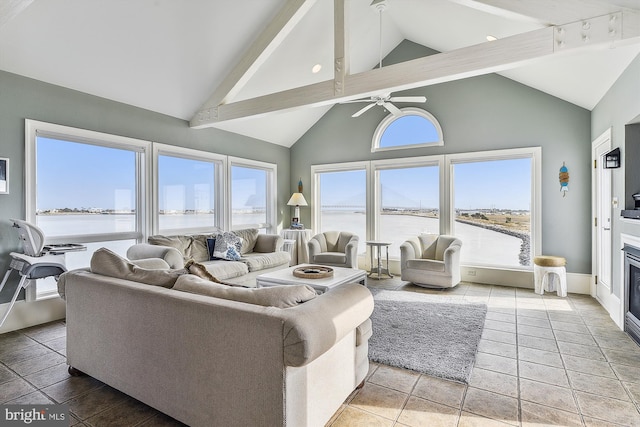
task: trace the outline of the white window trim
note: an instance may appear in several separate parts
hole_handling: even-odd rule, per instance
[[[165,144],[153,142],[153,146],[152,185],[153,189],[152,198],[152,225],[151,229],[153,234],[172,234],[179,233],[194,234],[200,232],[210,232],[212,229],[194,228],[173,230],[169,229],[160,229],[159,224],[159,195],[158,158],[161,155],[214,163],[216,165],[215,172],[215,195],[214,204],[216,215],[216,220],[215,227],[222,229],[227,213],[225,209],[227,196],[225,191],[227,187],[227,168],[228,156],[218,154],[199,150]]]
[[[311,190],[311,228],[317,233],[321,229],[320,200],[320,173],[344,172],[361,170],[365,170],[365,211],[367,231],[366,239],[370,239],[374,234],[373,225],[373,212],[371,208],[374,196],[372,192],[373,190],[370,184],[371,180],[371,162],[367,161],[359,161],[355,162],[350,162],[319,165],[311,165],[311,172],[312,181]]]
[[[224,230],[242,229],[250,227],[265,228],[268,233],[276,233],[277,227],[277,166],[276,164],[259,161],[236,157],[228,156],[227,179],[227,190],[225,194],[226,217],[224,223],[225,225]],[[231,199],[232,183],[232,166],[260,169],[267,172],[266,207],[266,223],[256,224],[243,224],[234,227],[231,223],[232,213]]]
[[[136,202],[136,230],[131,232],[124,232],[75,235],[67,236],[45,237],[48,244],[67,243],[90,243],[103,241],[126,240],[139,240],[147,234],[150,221],[150,213],[147,207],[150,206],[150,169],[147,165],[151,165],[151,142],[137,139],[39,121],[25,118],[25,221],[36,224],[36,200],[37,196],[36,181],[37,158],[36,147],[36,137],[41,136],[55,138],[63,140],[133,151],[139,153],[136,157],[136,189],[137,193]],[[34,301],[53,297],[51,293],[39,293],[35,286],[28,286],[26,294],[26,301]]]
[[[371,152],[380,152],[407,149],[428,147],[437,146],[443,146],[444,142],[443,131],[441,126],[437,119],[430,113],[423,109],[415,107],[406,107],[401,109],[402,114],[400,115],[389,114],[378,125],[373,135]],[[421,143],[387,147],[380,147],[380,142],[383,135],[386,130],[393,122],[402,117],[409,115],[414,115],[422,117],[433,124],[438,134],[438,141],[425,142]]]
[[[418,157],[377,160],[317,165],[311,165],[312,189],[312,228],[317,231],[320,225],[320,202],[319,197],[320,173],[356,170],[366,170],[367,199],[366,203],[367,239],[375,239],[378,234],[378,221],[377,214],[380,202],[377,190],[379,183],[379,171],[387,169],[437,165],[439,167],[440,215],[439,225],[441,234],[451,234],[454,229],[454,211],[453,165],[457,163],[510,159],[527,157],[531,159],[531,246],[532,256],[540,255],[542,246],[542,203],[541,186],[542,182],[541,166],[542,152],[541,147],[527,147],[521,148]],[[485,267],[497,270],[521,270],[530,271],[532,266],[519,268],[510,266],[492,265],[482,265]]]
[[[541,147],[527,147],[521,148],[452,154],[445,156],[446,180],[447,194],[449,198],[446,205],[448,212],[447,234],[454,230],[454,191],[453,166],[457,163],[468,163],[481,161],[504,160],[519,158],[531,158],[531,170],[531,239],[530,243],[532,257],[540,255],[542,246],[542,197],[541,193],[542,175],[541,168],[542,151]],[[533,270],[533,258],[530,266],[509,267],[510,270]],[[487,265],[478,266],[499,269],[505,268],[503,266]]]

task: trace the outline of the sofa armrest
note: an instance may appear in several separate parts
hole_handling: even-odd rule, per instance
[[[313,262],[315,256],[322,252],[322,250],[320,242],[314,237],[307,242],[307,243],[309,255],[309,262]]]
[[[282,251],[283,246],[284,242],[283,238],[279,235],[263,234],[259,234],[257,237],[253,252],[262,253],[268,253],[273,252]]]
[[[357,253],[359,242],[359,238],[354,235],[349,242],[345,247],[346,265],[352,268],[357,268]]]
[[[401,268],[407,268],[407,261],[413,259],[422,258],[416,255],[415,244],[408,240],[401,244],[400,248],[401,258]]]
[[[148,243],[143,243],[139,244],[136,244],[130,247],[127,251],[127,258],[131,260],[135,260],[151,258],[160,258],[167,262],[167,263],[171,269],[179,269],[184,267],[184,259],[180,251],[175,248],[165,246],[146,244]]]
[[[443,257],[445,268],[447,272],[451,272],[455,269],[458,270],[460,265],[460,259],[461,241],[456,239],[444,252]]]
[[[352,283],[338,287],[298,306],[282,310],[285,317],[284,328],[284,363],[289,366],[303,366],[311,362],[324,353],[348,334],[366,321],[372,313],[374,305],[373,298],[369,290],[360,284]]]

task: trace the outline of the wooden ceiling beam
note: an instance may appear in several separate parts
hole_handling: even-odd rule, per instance
[[[271,21],[245,53],[241,59],[198,111],[206,110],[231,101],[282,42],[310,9],[317,0],[288,0],[278,13],[276,17]],[[192,122],[198,119],[197,113]]]
[[[34,0],[0,0],[0,28],[20,13],[30,5]]]
[[[600,16],[560,26],[553,26],[489,42],[429,56],[353,75],[344,75],[343,92],[335,93],[335,79],[254,98],[217,106],[200,112],[199,120],[192,122],[192,127],[207,127],[217,122],[262,116],[278,111],[284,111],[307,107],[324,106],[368,96],[426,86],[509,69],[556,54],[562,54],[577,50],[599,48],[605,45],[614,46],[620,43],[640,43],[640,14],[630,11],[624,11],[609,15]]]

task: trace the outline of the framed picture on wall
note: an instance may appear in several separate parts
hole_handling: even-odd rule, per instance
[[[9,158],[0,158],[0,194],[9,194]]]

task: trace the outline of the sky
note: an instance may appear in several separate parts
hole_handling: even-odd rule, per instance
[[[71,208],[134,209],[136,197],[135,174],[135,154],[130,151],[38,137],[37,156],[48,160],[37,164],[37,210]],[[454,191],[454,208],[459,209],[499,209],[530,210],[531,159],[525,158],[454,164],[453,169]],[[160,209],[213,209],[213,165],[208,162],[160,156]],[[437,166],[381,170],[379,173],[383,207],[402,208],[438,208],[439,175]],[[366,183],[364,170],[343,172],[323,173],[321,179],[321,199],[324,206],[365,206]],[[233,190],[232,209],[264,205],[266,182],[266,172],[257,169],[232,167]],[[402,139],[402,129],[395,127],[393,137]],[[405,132],[413,132],[410,125]]]

